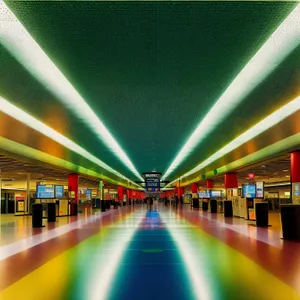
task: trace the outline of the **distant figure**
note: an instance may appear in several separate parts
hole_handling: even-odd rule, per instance
[[[154,203],[153,210],[156,211],[158,211],[158,200],[156,199],[155,198]]]
[[[150,198],[150,209],[149,209],[151,212],[153,205],[153,198]]]

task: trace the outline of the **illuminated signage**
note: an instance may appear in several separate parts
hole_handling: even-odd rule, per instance
[[[151,193],[152,192],[159,192],[160,190],[160,178],[161,174],[156,172],[151,172],[153,173],[144,173],[145,187],[146,191]]]

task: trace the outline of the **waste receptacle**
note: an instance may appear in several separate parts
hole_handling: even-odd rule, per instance
[[[198,198],[194,198],[193,200],[192,198],[193,208],[194,208],[198,209],[199,207],[199,199]]]
[[[202,203],[202,207],[203,211],[208,211],[208,200],[203,200]]]
[[[300,205],[295,204],[293,205],[285,204],[287,205],[281,205],[280,209],[281,213],[282,230],[283,234],[283,238],[287,240],[300,240]]]
[[[47,210],[48,210],[48,214],[47,218],[48,222],[56,222],[56,203],[48,203]]]
[[[101,202],[101,212],[105,212],[106,210],[106,206],[105,208],[106,204],[104,200],[99,201]]]
[[[232,201],[230,200],[225,200],[224,203],[224,217],[233,217],[233,210]]]
[[[78,213],[78,204],[76,203],[71,203],[70,206],[70,215],[73,216],[77,215]]]
[[[211,213],[217,213],[217,200],[213,199],[211,199],[210,202],[210,209]]]
[[[35,203],[37,204],[32,204],[32,227],[36,228],[37,227],[43,227],[42,221],[43,219],[43,205],[39,203]]]
[[[265,202],[261,203],[257,203],[255,204],[256,218],[256,226],[259,227],[267,227],[269,223],[269,219],[268,216],[269,206],[268,202]]]

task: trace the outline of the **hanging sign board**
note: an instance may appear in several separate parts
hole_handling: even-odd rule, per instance
[[[151,193],[156,193],[160,191],[160,181],[161,173],[156,172],[153,172],[149,173],[143,173],[144,178],[145,182],[145,186],[146,192]]]

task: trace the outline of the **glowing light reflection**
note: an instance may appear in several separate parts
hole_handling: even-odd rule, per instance
[[[136,185],[135,183],[124,176],[120,173],[113,169],[78,145],[69,139],[48,126],[43,123],[22,110],[10,103],[6,100],[0,96],[0,111],[25,124],[26,125],[39,132],[60,144],[74,152],[75,152],[91,161],[92,162],[98,165],[104,169],[133,184]]]
[[[25,28],[10,10],[3,1],[0,1],[0,42],[32,75],[48,89],[65,105],[79,117],[83,122],[87,124],[98,137],[139,179],[143,181],[143,179],[135,168],[133,164],[120,146],[99,118],[67,79],[36,42],[30,35]]]
[[[243,99],[277,67],[300,43],[300,3],[295,8],[275,31],[236,77],[217,101],[198,126],[189,138],[163,176],[162,180],[168,177],[209,133],[228,116]]]

